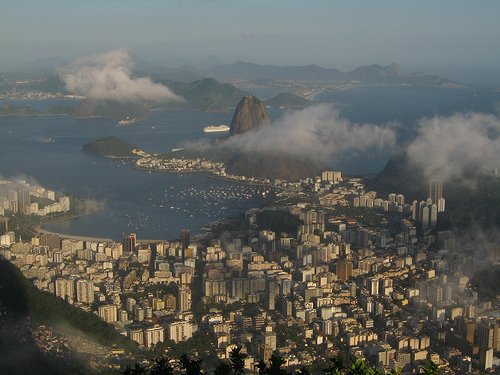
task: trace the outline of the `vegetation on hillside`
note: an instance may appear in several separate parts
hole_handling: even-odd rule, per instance
[[[438,222],[438,230],[456,229],[460,230],[471,229],[478,227],[482,229],[500,228],[500,177],[482,174],[477,171],[466,171],[463,178],[448,181],[444,182],[443,193],[446,203],[446,211],[440,215]],[[428,191],[428,181],[419,170],[411,168],[405,150],[402,149],[390,159],[383,171],[376,178],[364,180],[368,190],[376,190],[382,197],[394,192],[404,194],[407,201],[427,199]]]
[[[137,148],[137,147],[125,141],[120,138],[113,136],[107,136],[90,142],[85,144],[82,148],[83,151],[90,153],[96,154],[100,156],[122,158],[139,157],[132,152],[132,150]]]
[[[171,81],[162,81],[178,95],[182,96],[187,102],[169,103],[167,108],[189,108],[204,111],[224,111],[231,107],[235,107],[238,103],[246,94],[245,92],[228,83],[221,83],[212,78],[205,78],[190,83],[186,83]]]
[[[481,294],[481,296],[487,299],[493,300],[497,299],[500,294],[500,265],[491,265],[475,273],[472,279],[472,283],[477,287]]]
[[[83,332],[87,338],[97,343],[108,347],[116,345],[132,352],[137,352],[137,345],[117,332],[114,327],[103,321],[96,315],[89,313],[69,304],[61,299],[50,293],[40,290],[21,274],[21,272],[6,260],[0,259],[0,304],[13,313],[21,317],[29,317],[35,325],[46,325],[52,327],[59,327],[66,326],[75,331]]]
[[[284,107],[285,108],[304,108],[312,104],[310,101],[302,97],[289,92],[283,92],[285,93],[280,93],[266,100],[265,103],[267,105],[276,108]]]
[[[277,211],[265,210],[260,212],[257,216],[257,224],[259,227],[269,229],[275,232],[279,235],[282,233],[286,233],[291,236],[295,237],[297,232],[297,227],[304,223],[298,217],[288,212],[284,211]]]
[[[465,229],[477,227],[485,230],[495,228],[500,228],[500,178],[493,176],[481,176],[469,182],[470,185],[458,186],[454,183],[450,183],[449,186],[445,185],[446,210],[440,218],[439,223],[439,229]]]

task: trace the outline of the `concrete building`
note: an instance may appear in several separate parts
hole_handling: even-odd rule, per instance
[[[71,303],[73,303],[72,302],[74,298],[74,281],[73,279],[65,278],[59,278],[55,280],[55,292],[56,296],[57,296]]]
[[[193,333],[193,328],[191,323],[183,320],[177,320],[179,321],[174,321],[168,324],[166,329],[168,334],[168,338],[173,341],[177,343],[178,342],[184,341],[192,337]]]
[[[76,298],[78,302],[90,304],[94,302],[94,285],[92,281],[91,280],[83,279],[78,279],[76,282]]]
[[[148,349],[155,345],[159,342],[163,342],[164,340],[164,328],[159,325],[153,325],[155,326],[144,329],[144,334],[143,345]]]
[[[0,217],[0,235],[5,235],[9,230],[9,225],[8,227],[9,219],[10,218],[4,217]]]
[[[179,286],[178,288],[177,305],[177,310],[182,311],[187,311],[191,310],[191,291],[189,287],[187,286]]]
[[[345,281],[352,277],[353,271],[353,265],[351,261],[347,260],[339,260],[336,265],[336,274],[339,279]]]
[[[98,311],[98,316],[104,321],[108,323],[115,322],[118,320],[117,317],[117,306],[113,304],[105,304],[107,305],[103,305],[99,306]]]

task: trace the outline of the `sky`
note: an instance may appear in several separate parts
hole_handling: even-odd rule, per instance
[[[292,65],[314,64],[348,70],[361,65],[398,63],[407,70],[440,74],[452,79],[487,82],[500,76],[500,0],[469,1],[457,0],[358,0],[346,1],[324,0],[133,0],[7,0],[2,2],[0,16],[0,68],[38,59],[55,56],[72,59],[124,47],[133,55],[151,61],[179,58],[193,63],[214,54],[229,63],[237,60],[250,61],[265,64]]]

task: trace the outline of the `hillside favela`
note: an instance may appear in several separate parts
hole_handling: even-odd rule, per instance
[[[95,1],[6,1],[0,13],[0,239],[0,374],[271,375],[500,374],[500,41],[500,3],[492,1],[391,1],[281,0]]]

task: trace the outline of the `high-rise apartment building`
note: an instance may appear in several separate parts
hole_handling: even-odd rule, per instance
[[[61,238],[56,234],[45,233],[40,236],[40,246],[46,246],[50,248],[51,249],[60,249],[61,247]]]
[[[336,269],[336,274],[338,278],[345,281],[349,279],[352,275],[353,271],[353,264],[351,261],[347,260],[340,260],[337,262]]]
[[[437,204],[439,199],[443,197],[443,181],[441,180],[431,180],[429,184],[429,197],[432,201],[432,203]]]
[[[187,229],[183,229],[181,232],[181,241],[183,253],[185,251],[190,244],[190,231]]]
[[[155,345],[159,342],[163,342],[164,340],[164,329],[160,325],[157,325],[144,329],[144,337],[143,341],[146,348],[150,348]]]
[[[25,213],[26,213],[26,209],[31,203],[30,198],[30,194],[29,189],[22,189],[18,191],[18,208],[20,212]]]
[[[188,339],[192,337],[193,331],[191,323],[181,320],[177,320],[179,321],[174,321],[168,324],[167,328],[168,338],[173,341],[177,343]]]
[[[9,230],[8,221],[9,223],[9,218],[5,217],[0,217],[0,235],[2,235],[6,234]]]
[[[496,351],[500,350],[500,328],[499,321],[494,318],[483,318],[480,323],[476,327],[476,332],[475,339],[476,343],[480,348],[480,350],[486,350],[492,348]]]
[[[78,302],[80,302],[90,304],[94,302],[94,285],[92,281],[84,279],[80,279],[76,281],[76,298]]]
[[[191,308],[191,291],[189,287],[187,286],[179,286],[178,288],[177,305],[177,310],[182,311],[189,311]]]
[[[105,304],[107,305],[103,305],[99,306],[98,310],[98,314],[100,318],[104,321],[108,323],[115,322],[117,321],[117,306],[113,304]]]
[[[56,296],[57,296],[71,303],[73,303],[72,302],[74,298],[74,281],[73,279],[65,278],[59,278],[54,281],[55,287],[55,292]]]
[[[127,235],[124,235],[122,239],[123,251],[124,254],[129,254],[135,251],[137,240],[136,235],[135,233],[131,233]]]

